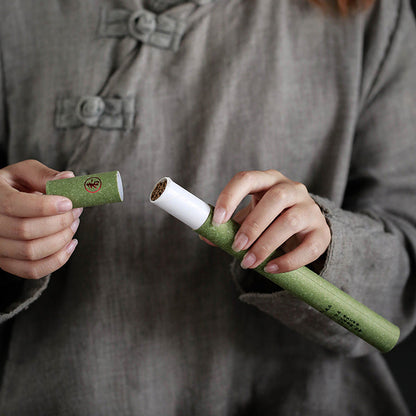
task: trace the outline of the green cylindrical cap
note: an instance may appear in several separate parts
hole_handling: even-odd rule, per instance
[[[107,172],[87,175],[49,181],[46,183],[46,194],[51,195],[59,195],[69,198],[73,204],[73,208],[94,206],[123,201],[123,189],[121,177],[118,171]]]

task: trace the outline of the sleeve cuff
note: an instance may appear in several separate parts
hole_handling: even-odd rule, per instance
[[[22,285],[19,295],[17,296],[5,305],[3,307],[0,311],[0,324],[10,319],[22,311],[28,308],[30,304],[37,300],[48,286],[50,278],[50,275],[49,275],[37,280],[25,280]]]

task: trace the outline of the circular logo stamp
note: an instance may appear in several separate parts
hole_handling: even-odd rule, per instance
[[[102,182],[100,178],[96,177],[89,177],[84,183],[84,187],[87,192],[92,193],[96,193],[100,190],[102,186]]]

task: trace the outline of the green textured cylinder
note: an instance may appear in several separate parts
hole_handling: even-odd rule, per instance
[[[69,198],[72,202],[73,208],[94,206],[123,201],[123,189],[121,177],[118,171],[106,172],[49,181],[46,183],[46,195],[59,195]]]
[[[395,346],[399,338],[400,332],[398,327],[376,313],[306,267],[302,267],[294,271],[277,274],[271,274],[262,270],[271,258],[276,257],[276,253],[274,253],[254,270],[313,307],[382,352],[388,352]],[[231,249],[235,235],[240,226],[232,220],[218,226],[212,225],[213,209],[205,222],[196,232],[241,261],[247,251],[236,252]]]

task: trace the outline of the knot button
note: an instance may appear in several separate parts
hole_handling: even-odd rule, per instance
[[[105,104],[102,98],[97,96],[88,96],[86,97],[82,97],[79,101],[76,108],[76,115],[84,124],[92,126],[96,126],[98,122],[99,117],[103,114],[105,108]]]
[[[148,35],[152,33],[156,30],[157,26],[156,16],[153,13],[146,11],[141,10],[132,14],[129,20],[129,30],[132,36],[141,40],[142,36]]]

